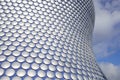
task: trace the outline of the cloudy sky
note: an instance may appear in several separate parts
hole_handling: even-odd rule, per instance
[[[120,80],[120,0],[92,0],[94,1],[96,17],[95,22],[96,20],[95,25],[93,37],[93,43],[94,53],[96,54],[97,60],[101,68],[106,76],[107,76],[108,80]]]

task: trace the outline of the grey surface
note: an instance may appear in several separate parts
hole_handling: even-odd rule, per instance
[[[93,4],[91,0],[0,0],[0,55],[0,80],[55,80],[105,80],[103,76],[104,76],[98,66],[95,60],[93,52],[91,46],[91,39],[94,23],[94,8]]]

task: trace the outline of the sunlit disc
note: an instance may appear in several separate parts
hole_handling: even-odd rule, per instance
[[[55,55],[53,56],[55,60],[59,60],[59,57]]]
[[[18,46],[17,49],[19,51],[23,51],[24,49],[24,47],[20,46]]]
[[[0,68],[0,75],[1,77],[4,73],[4,69]]]
[[[57,78],[62,78],[63,77],[62,74],[63,73],[57,72],[55,74]]]
[[[71,74],[71,77],[73,80],[77,79],[76,75],[75,74]]]
[[[9,76],[13,76],[15,74],[15,70],[13,69],[7,69],[6,71],[6,75]]]
[[[41,49],[41,52],[44,54],[48,53],[47,52],[47,50],[45,49]]]
[[[14,69],[18,69],[20,67],[20,63],[16,62],[14,62],[13,61],[12,66]]]
[[[15,46],[18,46],[20,43],[17,41],[13,42],[14,47]]]
[[[12,51],[16,49],[16,47],[14,46],[9,46],[8,49]]]
[[[45,59],[42,61],[46,64],[50,64],[50,60],[46,59]]]
[[[48,68],[48,66],[44,64],[41,64],[40,67],[42,70],[47,70]]]
[[[15,41],[17,39],[14,37],[10,37],[10,39],[9,37],[10,41]],[[11,33],[8,35],[11,36],[13,34]]]
[[[31,39],[27,38],[26,37],[25,42],[29,43],[30,41],[31,43]]]
[[[23,77],[26,73],[26,71],[22,69],[19,69],[17,72],[17,76]]]
[[[34,44],[39,42],[37,41],[39,40],[34,39],[32,39],[32,41]]]
[[[64,73],[63,75],[65,79],[70,79],[70,77],[68,73]]]
[[[32,57],[27,57],[26,60],[28,63],[32,63],[34,61]]]
[[[25,60],[26,59],[22,56],[19,56],[17,59],[18,62],[24,62]]]
[[[20,52],[18,51],[14,51],[11,53],[15,56],[19,56],[20,54]]]
[[[33,70],[34,69],[35,70],[39,68],[39,65],[37,63],[33,63],[31,66]]]
[[[49,65],[49,70],[53,71],[57,70],[56,69],[54,65]]]
[[[35,57],[37,57],[37,53],[31,52],[30,56],[34,58]]]
[[[42,49],[42,45],[40,44],[36,44],[36,47],[40,49],[41,47]]]
[[[55,54],[58,56],[62,55],[59,53],[61,52],[56,51]]]
[[[52,56],[50,54],[46,54],[46,58],[48,59],[52,59]]]
[[[5,36],[4,37],[3,36],[1,40],[6,41],[9,39],[7,38],[9,37]]]
[[[28,35],[24,34],[19,35],[23,38],[24,38]]]
[[[44,71],[40,70],[39,70],[37,74],[38,74],[39,77],[45,77],[46,73]]]
[[[15,61],[15,57],[14,56],[10,56],[6,59],[10,62],[11,62]]]
[[[35,80],[44,80],[42,78],[38,77],[36,77]]]
[[[31,47],[27,47],[24,49],[28,52],[31,52],[32,50],[32,48]]]
[[[27,43],[25,42],[21,42],[21,46],[25,47],[26,45],[27,47]]]
[[[29,43],[30,48],[31,47],[34,47],[36,45],[33,43]]]
[[[54,46],[50,46],[51,51],[52,50],[55,50],[55,47]]]
[[[26,80],[32,80],[32,78],[28,76],[27,76],[23,79]]]
[[[1,41],[0,39],[0,45],[4,44],[3,43],[2,39]],[[1,50],[2,50],[2,49],[1,48]]]
[[[39,64],[42,63],[42,59],[39,58],[35,58],[35,62]]]
[[[48,51],[48,52],[50,55],[54,55],[55,52],[51,50]]]
[[[10,56],[12,52],[10,50],[6,50],[5,52],[4,50],[4,55],[8,56],[9,54]]]
[[[3,68],[9,68],[10,67],[10,63],[6,61],[2,63],[1,66]]]
[[[1,36],[5,35],[5,33],[1,32],[0,33]]]
[[[22,56],[27,57],[30,55],[28,52],[24,51],[22,52]]]
[[[34,77],[36,74],[37,73],[33,70],[28,70],[27,74],[29,75],[27,76]]]
[[[0,79],[3,80],[9,80],[11,79],[7,76],[2,76]]]
[[[13,36],[15,37],[19,37],[20,34],[18,33],[14,33]]]
[[[44,45],[43,48],[45,49],[49,49],[49,46],[48,45]]]
[[[39,48],[35,48],[32,50],[36,53],[40,52],[40,49]]]
[[[6,56],[2,55],[0,55],[0,61],[4,61],[6,58]]]
[[[5,46],[4,44],[2,47],[1,45],[1,50],[6,50],[7,48],[6,44]]]
[[[55,76],[53,72],[51,71],[47,71],[47,75],[49,78],[53,78]]]
[[[64,63],[63,62],[59,60],[58,63],[60,66],[64,66]]]
[[[58,64],[56,60],[51,60],[51,62],[53,65],[57,65]]]
[[[63,67],[59,66],[56,67],[58,71],[62,72],[63,71]]]
[[[42,40],[39,41],[40,44],[44,44],[45,42]]]
[[[29,69],[30,66],[31,65],[25,62],[22,64],[22,68],[25,69]]]
[[[14,80],[22,80],[20,77],[16,76],[15,76],[11,79]]]
[[[43,59],[45,58],[45,55],[41,53],[39,53],[39,57]]]

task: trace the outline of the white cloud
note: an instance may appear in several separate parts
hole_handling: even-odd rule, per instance
[[[108,48],[109,45],[103,42],[100,43],[98,43],[93,47],[94,49],[95,54],[96,52],[96,57],[98,58],[105,57],[111,54],[109,53],[107,48]]]
[[[94,34],[96,35],[100,35],[101,37],[104,36],[109,36],[111,33],[112,35],[112,33],[114,29],[114,25],[119,22],[120,22],[120,12],[118,8],[115,8],[118,6],[115,6],[120,4],[120,0],[114,0],[111,2],[106,2],[104,7],[103,3],[102,5],[101,2],[101,0],[94,0],[95,10],[96,15],[95,22]]]
[[[110,1],[105,4],[105,8],[111,11],[120,10],[120,4],[119,6],[120,0],[112,0]]]
[[[101,63],[99,64],[101,69],[102,69],[103,73],[105,74],[108,79],[109,80],[120,80],[120,66],[115,65],[111,63]]]
[[[96,15],[95,22],[94,32],[93,36],[94,34],[93,45],[94,43],[93,48],[95,53],[97,57],[97,58],[102,57],[106,57],[114,53],[115,53],[115,51],[116,49],[109,50],[109,48],[112,44],[113,46],[112,45],[113,49],[116,45],[114,41],[113,43],[113,39],[117,41],[119,41],[116,39],[120,39],[120,38],[114,38],[117,34],[117,37],[119,37],[118,34],[120,34],[120,30],[116,30],[115,27],[116,24],[119,23],[120,23],[120,0],[106,0],[108,1],[104,0],[94,0],[95,10],[95,14],[96,12],[95,17]],[[103,1],[104,1],[104,4],[100,2]]]
[[[120,0],[92,0],[94,1],[95,9],[95,14],[96,12],[95,17],[96,17],[95,20],[95,25],[94,32],[93,36],[94,34],[94,38],[93,41],[94,39],[93,48],[95,53],[97,57],[97,59],[101,58],[101,57],[103,58],[108,57],[112,54],[113,54],[117,53],[117,49],[120,48],[120,44],[118,44],[120,40],[119,33],[120,35],[120,30],[116,30],[115,28],[117,23],[120,23]],[[115,65],[111,63],[101,63],[99,64],[104,74],[105,74],[108,79],[109,80],[120,80],[120,66]]]

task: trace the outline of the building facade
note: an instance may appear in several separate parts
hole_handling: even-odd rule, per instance
[[[91,43],[92,33],[94,25],[94,7],[92,1],[93,0],[0,0],[0,80],[106,80],[102,72],[96,62],[95,59],[92,48],[91,47]]]

